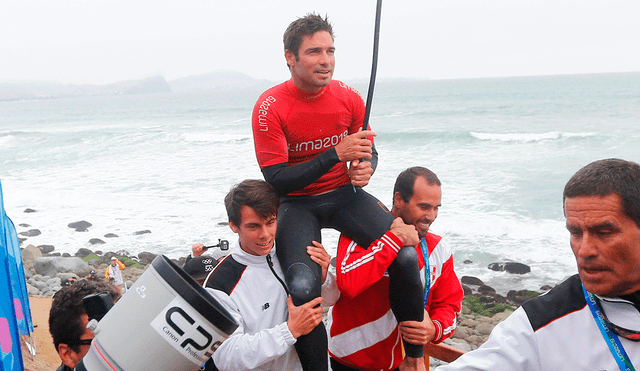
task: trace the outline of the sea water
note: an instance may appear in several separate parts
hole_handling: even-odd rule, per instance
[[[568,178],[581,167],[596,159],[615,157],[640,162],[640,73],[452,80],[384,81],[377,82],[370,123],[378,135],[375,141],[380,157],[378,168],[366,189],[390,207],[396,174],[410,166],[420,165],[432,169],[442,181],[442,206],[431,231],[443,236],[452,246],[458,276],[473,275],[498,289],[536,289],[545,284],[553,285],[577,271],[564,226],[561,191]],[[105,251],[125,250],[134,255],[144,250],[176,258],[189,254],[191,243],[215,244],[220,239],[234,240],[222,201],[231,186],[247,178],[263,178],[255,158],[251,128],[251,112],[260,90],[234,90],[185,94],[126,95],[0,102],[0,173],[6,210],[20,232],[38,228],[42,234],[27,238],[23,245],[54,245],[57,252],[75,253],[81,247]],[[523,276],[488,270],[487,264],[499,261],[516,261],[530,265],[532,272]],[[337,232],[325,229],[322,242],[334,257]],[[87,232],[77,232],[66,225],[83,219],[93,224]],[[104,240],[103,246],[88,243],[92,237]],[[364,94],[367,90],[366,84],[352,84]],[[103,237],[113,232],[118,238]],[[37,212],[24,213],[27,207]],[[135,234],[146,229],[152,233]]]

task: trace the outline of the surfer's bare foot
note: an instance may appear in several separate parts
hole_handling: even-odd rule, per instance
[[[424,358],[419,358],[405,357],[405,358],[401,363],[399,367],[399,371],[415,371],[413,370],[422,371],[426,371],[425,363],[424,362]]]

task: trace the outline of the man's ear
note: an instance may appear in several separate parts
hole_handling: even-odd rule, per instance
[[[60,358],[65,365],[73,369],[75,367],[76,363],[75,357],[76,353],[70,346],[66,344],[60,343],[58,346],[58,353]]]
[[[239,233],[239,229],[233,222],[229,221],[229,226],[234,233]]]
[[[398,208],[402,207],[403,204],[404,206],[404,201],[399,192],[397,192],[394,194],[393,201],[393,207],[397,209]]]
[[[287,49],[285,52],[285,58],[289,67],[293,66],[296,62],[296,58],[294,54],[291,50]]]

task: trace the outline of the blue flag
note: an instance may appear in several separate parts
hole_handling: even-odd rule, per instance
[[[15,226],[5,214],[1,184],[0,182],[0,367],[0,371],[18,370],[23,371],[23,366],[20,339],[20,335],[30,335],[33,329],[21,257]]]

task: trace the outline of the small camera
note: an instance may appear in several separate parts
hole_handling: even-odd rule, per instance
[[[204,246],[202,251],[206,251],[207,249],[219,247],[221,251],[224,251],[229,250],[229,244],[228,240],[223,240],[219,239],[219,243],[215,245],[208,246]]]

